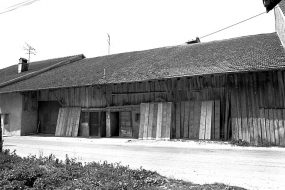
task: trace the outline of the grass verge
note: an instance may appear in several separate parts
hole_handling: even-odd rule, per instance
[[[84,165],[82,163],[68,157],[67,155],[64,161],[58,159],[53,155],[38,158],[32,156],[21,158],[15,152],[11,152],[8,150],[3,150],[5,151],[0,153],[0,189],[62,189],[80,189],[84,190],[91,189],[138,189],[183,189],[194,189],[200,190],[204,189],[219,190],[223,189],[232,190],[242,190],[243,188],[230,186],[220,183],[200,185],[179,180],[169,179],[158,174],[158,173],[146,170],[142,168],[136,170],[131,169],[127,166],[123,166],[118,163],[112,164],[105,162],[100,163],[96,162],[88,163]]]

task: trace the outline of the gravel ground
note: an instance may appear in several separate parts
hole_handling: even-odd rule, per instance
[[[133,139],[107,138],[81,138],[63,137],[41,136],[26,136],[22,137],[4,137],[4,148],[16,151],[19,156],[26,156],[30,154],[39,156],[40,155],[46,156],[52,153],[57,157],[61,159],[65,158],[66,154],[77,159],[82,162],[97,161],[120,162],[124,165],[128,165],[132,168],[137,168],[142,167],[149,170],[154,170],[163,175],[171,178],[180,179],[200,184],[217,182],[252,189],[284,189],[285,185],[285,149],[276,147],[269,148],[251,147],[235,147],[227,142],[183,141],[185,140],[161,141],[149,140],[145,141]]]

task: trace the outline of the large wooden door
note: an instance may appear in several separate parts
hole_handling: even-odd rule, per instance
[[[40,133],[49,134],[55,134],[56,127],[57,123],[57,119],[59,111],[59,108],[62,106],[56,101],[39,101],[39,116],[40,126],[39,131]]]
[[[120,137],[132,137],[132,129],[131,116],[131,112],[120,112]]]
[[[100,112],[90,112],[90,136],[100,136]]]

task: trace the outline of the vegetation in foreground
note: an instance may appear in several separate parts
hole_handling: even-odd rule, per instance
[[[162,189],[207,189],[216,190],[220,189],[235,190],[240,190],[244,188],[228,186],[223,184],[213,184],[199,185],[179,180],[169,179],[159,175],[158,173],[142,169],[134,170],[116,163],[117,164],[110,164],[106,162],[101,163],[95,162],[83,164],[73,159],[66,157],[65,161],[59,161],[53,154],[47,157],[37,158],[35,156],[31,156],[22,158],[16,155],[16,153],[5,149],[4,152],[0,153],[0,188],[3,189],[15,190],[20,189],[80,189],[84,190],[95,189]]]

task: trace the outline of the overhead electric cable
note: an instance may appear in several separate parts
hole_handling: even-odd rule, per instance
[[[234,24],[227,27],[214,32],[201,37],[199,38],[201,39],[217,33],[232,27],[247,21],[254,18],[259,16],[267,12],[263,12],[259,14],[244,20]]]
[[[28,0],[30,1],[25,1],[21,3],[11,6],[5,9],[10,9],[2,12],[0,12],[0,14],[2,14],[15,10],[24,6],[27,6],[36,2],[36,1],[40,1],[38,0]]]

